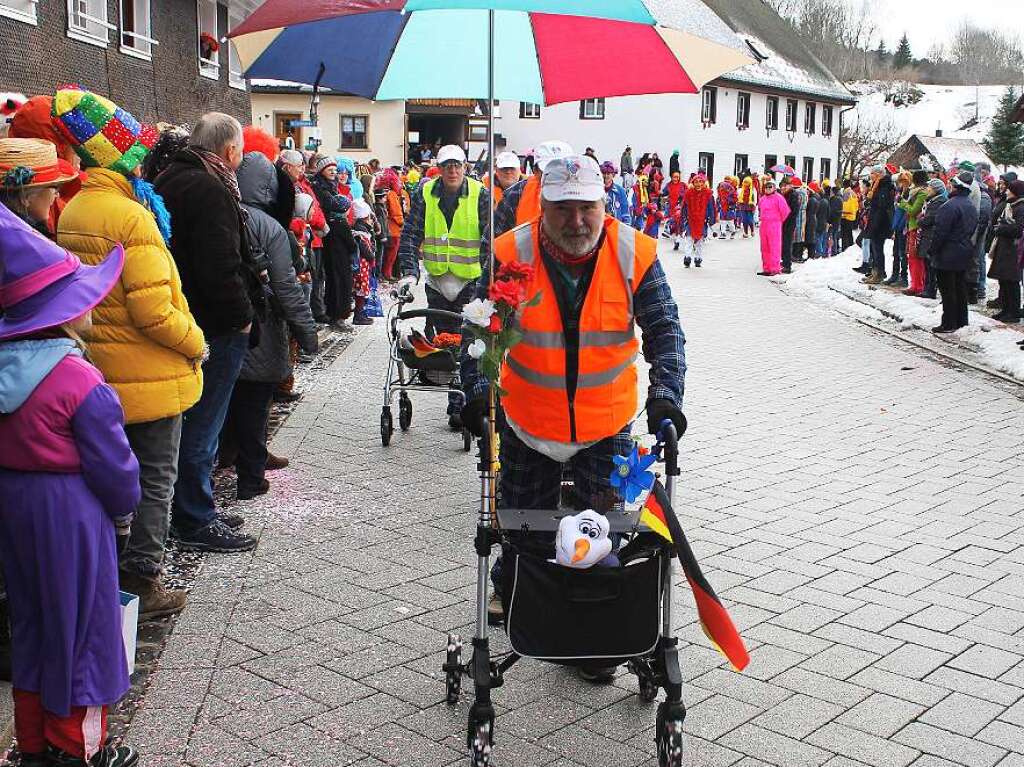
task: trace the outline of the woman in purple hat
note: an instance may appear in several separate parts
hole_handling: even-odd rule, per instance
[[[80,335],[91,325],[91,311],[119,280],[125,254],[118,245],[100,265],[87,267],[0,205],[0,302],[5,312],[0,322],[0,525],[0,557],[9,592],[16,733],[23,767],[127,767],[139,761],[133,748],[106,746],[106,711],[128,691],[129,681],[121,630],[116,541],[124,539],[140,495],[139,468],[124,433],[121,404],[98,370],[86,361]]]

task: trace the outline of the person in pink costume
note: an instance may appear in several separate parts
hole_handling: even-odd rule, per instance
[[[757,273],[761,276],[773,276],[781,273],[782,236],[782,225],[791,213],[790,208],[784,197],[776,191],[775,181],[770,180],[765,183],[758,205],[760,217],[760,229],[762,264],[762,271]]]

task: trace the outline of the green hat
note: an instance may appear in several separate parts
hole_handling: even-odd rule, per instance
[[[959,163],[958,169],[964,171],[969,171],[973,173],[975,170],[975,164],[972,162],[966,160]]]

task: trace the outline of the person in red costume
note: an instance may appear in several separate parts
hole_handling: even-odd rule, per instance
[[[686,238],[687,249],[684,258],[684,266],[690,267],[692,261],[696,267],[702,267],[704,244],[709,230],[716,220],[716,209],[713,192],[708,186],[706,174],[697,173],[683,197],[683,218],[687,229]]]
[[[680,171],[676,171],[671,174],[671,179],[665,188],[665,196],[667,200],[667,213],[669,220],[669,230],[674,242],[674,250],[679,250],[683,235],[682,211],[683,199],[688,187],[681,179]]]

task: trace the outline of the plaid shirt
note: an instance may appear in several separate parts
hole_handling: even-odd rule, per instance
[[[503,234],[516,226],[516,217],[518,205],[522,197],[528,177],[522,179],[504,191],[502,201],[496,206],[494,217],[496,237]],[[490,232],[485,229],[485,242],[490,240]]]
[[[647,399],[667,399],[682,408],[686,367],[685,356],[685,336],[679,319],[678,308],[660,262],[655,260],[634,292],[634,318],[641,331],[641,344],[644,357],[650,365],[650,382]],[[461,369],[462,383],[468,400],[486,396],[489,382],[478,370],[477,361],[468,356],[467,349],[473,338],[469,332],[463,332]],[[486,298],[489,280],[487,265],[480,280],[477,293],[477,298]]]
[[[426,204],[423,197],[421,184],[411,196],[409,214],[406,216],[400,238],[398,257],[399,268],[401,276],[413,276],[418,279],[420,275],[420,250],[424,237],[424,230],[426,211]],[[486,230],[491,205],[489,190],[485,187],[481,190],[478,205],[478,213],[481,231]],[[438,176],[438,181],[433,184],[431,191],[433,196],[441,199],[441,207],[444,211],[445,205],[442,195],[443,183]],[[482,264],[487,260],[487,240],[482,236],[480,255]],[[469,197],[468,179],[464,181],[459,193],[459,200]]]

